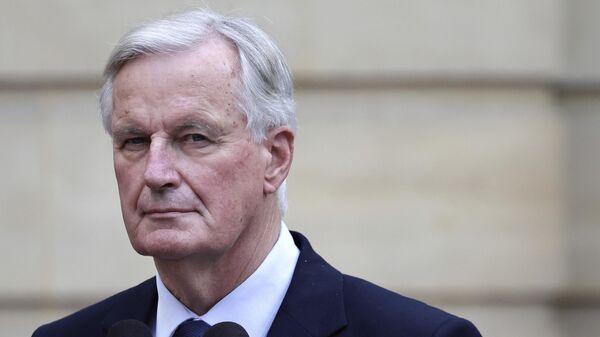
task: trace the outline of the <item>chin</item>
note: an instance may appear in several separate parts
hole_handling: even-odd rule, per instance
[[[180,260],[192,255],[196,255],[200,253],[204,255],[213,255],[215,249],[195,240],[191,240],[191,234],[186,232],[181,232],[174,230],[159,230],[137,238],[132,241],[132,246],[137,253],[144,256],[150,256],[156,259],[165,260]]]
[[[143,251],[143,253],[138,251],[141,255],[148,256],[158,260],[173,261],[183,260],[193,254],[191,252],[185,249],[177,249],[161,247],[151,247]]]
[[[194,251],[184,245],[173,244],[151,243],[144,243],[146,244],[135,245],[134,248],[137,253],[144,256],[150,256],[156,259],[165,260],[180,260],[194,254]]]
[[[184,255],[187,250],[186,240],[184,240],[182,233],[176,233],[176,231],[170,230],[159,230],[148,233],[138,233],[134,238],[130,238],[131,243],[135,251],[140,255],[157,257],[164,256],[177,256]]]

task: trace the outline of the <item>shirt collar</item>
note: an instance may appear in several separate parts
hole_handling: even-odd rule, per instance
[[[265,337],[284,298],[292,278],[299,252],[286,225],[282,221],[280,234],[276,243],[259,267],[241,284],[212,307],[208,312],[201,316],[196,315],[172,295],[162,281],[157,273],[156,279],[158,294],[157,316],[155,322],[155,337],[170,337],[180,323],[190,318],[201,319],[211,325],[225,321],[233,321],[243,326],[247,331],[250,337]]]

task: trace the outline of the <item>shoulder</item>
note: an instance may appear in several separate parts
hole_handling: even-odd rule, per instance
[[[415,336],[448,337],[453,336],[472,337],[481,336],[476,328],[468,321],[414,299],[403,296],[356,277],[343,275],[343,286],[344,300],[348,325],[346,329],[358,331],[377,336]]]
[[[41,326],[34,332],[32,337],[59,337],[101,336],[105,335],[105,328],[110,326],[112,322],[110,322],[111,315],[116,315],[115,318],[122,313],[126,315],[126,310],[130,310],[132,303],[148,306],[143,302],[152,302],[154,299],[147,297],[152,297],[153,288],[156,280],[152,278],[136,286],[128,289],[78,311],[65,317],[50,323]],[[146,311],[142,307],[141,311]],[[102,324],[107,322],[107,326]],[[140,297],[144,298],[142,301]]]
[[[479,332],[470,322],[416,300],[398,294],[361,279],[343,274],[329,264],[313,250],[307,239],[299,233],[293,232],[294,241],[300,252],[293,278],[283,302],[278,317],[274,322],[275,327],[270,335],[275,336],[285,335],[289,336],[304,335],[290,333],[291,327],[300,326],[302,331],[307,331],[312,335],[322,335],[342,337],[386,336],[403,337],[480,337]]]

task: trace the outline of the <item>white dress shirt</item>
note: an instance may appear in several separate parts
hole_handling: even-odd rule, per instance
[[[265,337],[272,323],[290,284],[299,254],[299,250],[295,245],[286,225],[282,222],[279,238],[265,259],[253,274],[252,274],[241,284],[212,307],[208,312],[201,316],[197,315],[180,302],[166,287],[157,272],[156,280],[158,293],[157,313],[153,326],[154,337],[171,337],[178,325],[182,322],[191,318],[201,319],[211,325],[225,321],[233,321],[243,326],[251,337]]]

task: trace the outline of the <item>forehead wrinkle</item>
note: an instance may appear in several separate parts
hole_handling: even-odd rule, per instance
[[[143,129],[140,124],[135,119],[128,115],[122,115],[113,113],[112,128],[113,134],[118,133],[122,133],[130,131],[142,130]]]
[[[211,113],[215,111],[228,110],[232,107],[237,107],[239,99],[237,84],[234,84],[233,87],[227,83],[219,83],[219,81],[214,81],[209,84],[205,83],[205,79],[196,81],[193,79],[188,83],[180,83],[177,88],[177,92],[172,95],[168,100],[167,105],[178,110],[191,112],[196,111]],[[229,93],[230,98],[224,101],[220,95],[224,92]],[[192,73],[191,77],[195,77]]]
[[[178,115],[182,115],[182,117],[174,117],[171,125],[177,124],[202,125],[209,127],[218,127],[222,129],[225,123],[230,120],[229,108],[220,106],[222,102],[210,95],[201,94],[197,94],[192,96],[175,96],[170,99],[169,109],[176,111]],[[239,113],[237,110],[231,112]]]

